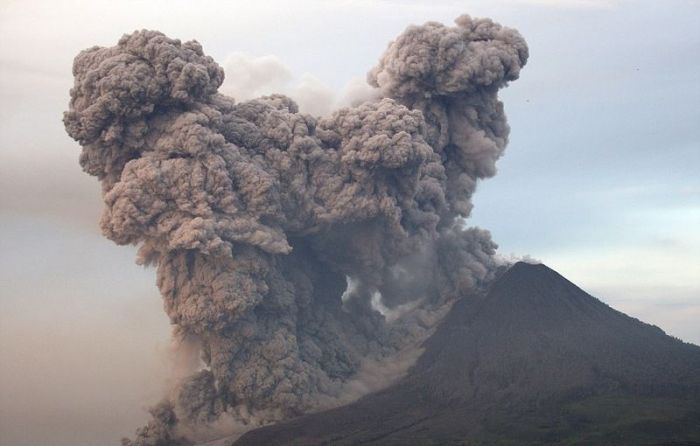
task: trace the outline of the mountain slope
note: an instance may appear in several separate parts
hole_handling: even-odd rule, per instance
[[[249,432],[233,444],[238,445],[426,445],[617,444],[700,445],[700,348],[666,335],[662,330],[615,311],[545,266],[517,263],[496,280],[486,295],[460,299],[425,346],[425,352],[403,380],[388,389],[369,395],[350,405]]]

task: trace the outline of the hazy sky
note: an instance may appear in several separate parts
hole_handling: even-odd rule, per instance
[[[487,17],[520,30],[530,44],[531,58],[520,79],[502,94],[512,129],[510,145],[499,165],[499,175],[479,185],[472,223],[490,229],[503,254],[532,255],[615,308],[660,327],[681,339],[700,344],[700,51],[700,2],[695,0],[653,1],[580,0],[386,1],[209,2],[1,1],[0,8],[0,198],[0,446],[92,445],[130,433],[144,417],[142,408],[158,400],[168,368],[168,322],[161,309],[153,271],[135,266],[133,247],[117,247],[100,235],[97,225],[100,207],[98,182],[82,173],[77,161],[79,146],[64,133],[60,115],[67,107],[73,56],[91,45],[113,46],[122,34],[141,28],[159,29],[172,37],[197,40],[230,74],[223,90],[236,96],[276,89],[295,95],[308,111],[321,112],[342,99],[376,62],[389,41],[409,24],[433,20],[449,22],[461,13]]]

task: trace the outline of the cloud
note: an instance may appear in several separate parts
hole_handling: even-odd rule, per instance
[[[373,92],[371,99],[318,118],[301,112],[295,101],[279,93],[245,101],[239,98],[285,87],[292,76],[277,58],[233,55],[227,61],[238,102],[219,93],[225,72],[198,42],[172,39],[159,32],[143,30],[123,36],[114,47],[91,47],[77,55],[73,68],[75,82],[64,118],[66,132],[82,146],[80,162],[85,172],[99,178],[105,204],[100,223],[104,235],[119,245],[139,245],[139,262],[156,265],[159,289],[177,337],[200,343],[203,367],[184,379],[172,394],[152,410],[153,418],[127,445],[141,446],[160,441],[171,443],[180,432],[230,415],[257,422],[276,421],[317,409],[321,399],[339,397],[345,384],[358,375],[367,385],[353,387],[370,391],[399,372],[381,373],[376,369],[391,364],[382,360],[424,340],[455,298],[471,295],[491,280],[498,266],[489,231],[465,227],[477,181],[495,175],[495,163],[507,145],[509,129],[497,91],[517,79],[528,58],[528,47],[518,32],[491,21],[462,15],[450,27],[434,22],[409,27],[391,43],[367,78]],[[307,75],[290,92],[308,110],[324,111],[335,102],[332,92]],[[363,91],[354,83],[342,100],[357,102]],[[357,283],[354,293],[343,299],[346,277]]]
[[[317,78],[307,73],[296,77],[287,66],[277,57],[272,55],[256,56],[240,52],[230,53],[223,64],[225,79],[221,87],[221,92],[232,97],[240,102],[266,95],[276,94],[284,94],[292,98],[298,105],[301,112],[308,113],[315,116],[322,116],[341,106],[355,105],[377,96],[376,90],[369,86],[363,78],[352,78],[339,94],[334,90]]]
[[[293,78],[288,68],[275,56],[270,55],[255,57],[245,53],[233,52],[224,60],[223,67],[226,74],[225,81],[220,90],[240,102],[264,95],[276,93],[288,88]]]

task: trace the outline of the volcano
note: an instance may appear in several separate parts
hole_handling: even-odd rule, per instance
[[[700,445],[700,348],[665,334],[659,327],[649,325],[615,310],[591,296],[547,266],[519,262],[502,272],[485,293],[461,298],[425,344],[423,354],[402,380],[379,392],[364,397],[349,405],[251,431],[232,443],[237,446],[266,445],[674,445]]]

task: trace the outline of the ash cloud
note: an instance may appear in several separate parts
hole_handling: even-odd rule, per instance
[[[239,102],[218,92],[225,73],[196,41],[181,42],[154,31],[138,31],[122,37],[114,48],[93,47],[78,54],[73,65],[75,83],[64,121],[67,132],[83,147],[80,162],[86,172],[100,179],[105,204],[100,223],[104,235],[118,244],[138,244],[140,263],[155,265],[165,309],[180,339],[198,342],[204,367],[181,381],[174,393],[151,411],[154,418],[124,445],[189,444],[187,433],[228,416],[244,423],[266,423],[326,407],[328,401],[346,401],[364,375],[373,377],[367,388],[376,389],[378,377],[401,375],[396,371],[378,373],[382,360],[413,350],[429,335],[453,301],[487,284],[497,267],[496,248],[487,231],[465,227],[477,181],[495,174],[495,163],[507,145],[508,127],[497,91],[518,76],[528,56],[526,43],[517,32],[484,19],[461,16],[452,27],[433,22],[410,27],[392,43],[368,77],[375,99],[337,110],[324,118],[299,112],[296,102],[279,94]]]

